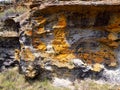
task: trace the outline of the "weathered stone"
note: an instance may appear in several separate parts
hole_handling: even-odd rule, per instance
[[[119,47],[119,43],[117,42],[112,42],[108,44],[110,47],[117,48]]]
[[[26,30],[25,33],[27,36],[32,36],[32,30]]]
[[[120,26],[119,25],[120,21],[118,16],[120,14],[117,14],[117,15],[112,17],[111,22],[111,24],[107,26],[107,29],[109,32],[118,33],[120,32]]]
[[[112,67],[116,67],[117,65],[117,63],[115,62],[113,62],[108,66]]]
[[[36,77],[40,72],[41,68],[40,70],[40,65],[39,67],[37,63],[36,65],[35,60],[34,62],[28,61],[30,62],[23,60],[21,60],[20,63],[20,69],[19,67],[20,72],[22,72],[27,78],[31,78],[31,79]]]
[[[108,39],[114,41],[112,40],[117,40],[118,38],[117,34],[115,33],[111,33],[108,35]]]
[[[51,65],[55,65],[60,68],[63,67],[67,67],[68,69],[72,69],[75,67],[80,66],[81,69],[82,62],[84,62],[84,67],[88,65],[88,64],[92,65],[93,63],[93,68],[92,70],[96,72],[100,72],[102,68],[101,63],[110,66],[116,67],[117,65],[117,60],[116,53],[113,51],[119,47],[119,39],[118,35],[120,30],[119,31],[119,26],[120,20],[119,22],[120,14],[119,16],[120,5],[119,7],[120,1],[118,4],[118,0],[117,1],[113,3],[113,1],[109,2],[105,0],[100,1],[102,2],[95,1],[97,2],[90,1],[92,0],[86,1],[71,1],[59,1],[49,1],[47,0],[45,4],[38,0],[39,1],[31,1],[32,3],[30,6],[31,11],[24,14],[21,18],[17,18],[13,20],[6,20],[10,22],[5,21],[6,25],[10,27],[11,26],[12,22],[13,24],[12,27],[16,27],[16,23],[15,21],[26,17],[22,17],[24,16],[29,17],[30,21],[26,23],[26,20],[23,19],[20,23],[25,22],[26,24],[22,26],[21,30],[19,31],[20,35],[18,40],[15,39],[11,40],[12,42],[16,41],[20,42],[21,47],[20,52],[16,50],[14,59],[19,61],[23,60],[26,62],[33,62],[36,61],[36,57],[44,57],[38,64],[44,67],[45,62],[49,57],[49,61],[51,61]],[[33,78],[36,74],[37,70],[34,70],[34,66],[29,66],[29,63],[28,64],[28,66],[24,68],[27,77],[29,77]],[[0,41],[4,44],[1,44],[0,46],[9,48],[3,40]],[[83,61],[78,61],[77,62],[73,61],[77,58]],[[82,69],[81,72],[85,72],[86,68],[85,70]],[[81,77],[85,77],[82,73]],[[46,69],[50,69],[47,66]],[[88,73],[90,69],[86,72],[87,73]],[[74,64],[70,62],[74,62],[75,66]],[[12,45],[13,45],[14,48],[14,42]],[[30,14],[29,16],[26,14]],[[30,30],[29,28],[25,27],[30,27]],[[38,53],[35,55],[33,54]],[[29,41],[29,43],[26,42]],[[113,4],[115,5],[110,5]],[[42,63],[43,65],[40,64]],[[28,70],[25,69],[27,68]]]
[[[104,68],[103,65],[102,65],[98,63],[94,64],[93,63],[92,70],[95,72],[99,72]]]
[[[119,39],[116,32],[112,32],[112,24],[114,24],[116,19],[112,20],[111,16],[112,14],[112,17],[120,17],[113,12],[117,12],[119,7],[114,7],[117,9],[114,11],[111,7],[107,7],[103,6],[104,7],[92,6],[91,8],[87,7],[83,7],[79,5],[75,6],[69,2],[70,6],[66,6],[69,4],[65,2],[61,2],[57,1],[59,2],[55,4],[44,5],[45,7],[40,6],[39,10],[33,11],[32,15],[31,15],[36,22],[38,26],[34,26],[33,35],[33,41],[35,41],[36,36],[41,38],[37,38],[38,44],[33,43],[34,48],[39,48],[42,52],[50,54],[48,51],[48,43],[51,42],[51,48],[53,48],[52,53],[54,50],[54,54],[49,56],[51,57],[51,58],[56,60],[60,63],[68,63],[70,58],[70,60],[78,57],[82,59],[86,63],[92,64],[95,63],[100,63],[109,64],[113,62],[116,62],[115,54],[111,49],[117,48],[120,44],[116,41]],[[91,30],[87,30],[84,34],[85,29],[90,27],[96,29],[96,31],[92,29]],[[46,31],[47,28],[51,34],[49,34]],[[53,38],[49,38],[48,35],[51,37]],[[94,11],[95,12],[90,12],[90,11]],[[48,55],[46,55],[46,59]],[[104,9],[104,11],[101,10]]]
[[[35,56],[34,55],[29,48],[23,48],[20,53],[21,59],[27,61],[34,61],[35,60]]]
[[[84,66],[86,64],[84,63],[83,62],[83,61],[79,59],[73,59],[72,61],[75,66],[80,67]]]
[[[33,43],[33,47],[37,49],[37,50],[44,51],[46,50],[46,44],[43,42],[38,38],[34,38]]]
[[[14,59],[18,61],[20,61],[20,50],[16,49],[14,55]]]

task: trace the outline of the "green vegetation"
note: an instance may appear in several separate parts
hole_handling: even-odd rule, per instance
[[[41,80],[43,81],[39,80],[32,80],[26,81],[24,76],[18,73],[18,71],[14,69],[10,69],[10,70],[0,73],[0,90],[69,90],[67,89],[66,89],[58,87],[54,87],[51,83],[50,81],[46,80]]]
[[[4,72],[0,73],[0,90],[70,90],[66,88],[56,87],[54,87],[51,82],[52,81],[46,80],[48,79],[42,80],[25,80],[25,77],[23,75],[19,74],[17,69],[13,68],[15,69],[11,69]],[[100,84],[99,82],[96,82],[93,80],[88,79],[90,80],[85,80],[75,83],[74,88],[74,90],[119,90],[120,88],[120,86],[119,85],[115,85],[111,84],[103,83]]]

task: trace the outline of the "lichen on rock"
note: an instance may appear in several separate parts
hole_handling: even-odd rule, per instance
[[[14,59],[20,62],[23,60],[27,64],[24,69],[27,77],[34,77],[36,72],[33,65],[29,65],[28,61],[33,63],[37,61],[37,65],[38,64],[40,68],[45,69],[45,67],[51,67],[51,72],[54,71],[54,67],[61,68],[65,68],[65,70],[70,70],[70,74],[72,71],[77,69],[82,71],[80,73],[85,71],[85,73],[97,72],[101,72],[102,68],[102,66],[113,67],[117,67],[118,63],[117,56],[115,52],[115,50],[119,48],[119,20],[120,16],[119,14],[120,6],[118,5],[111,5],[112,2],[106,2],[105,4],[105,0],[101,2],[85,1],[73,1],[73,3],[70,2],[72,1],[61,1],[47,2],[43,4],[42,1],[37,0],[39,1],[33,1],[31,5],[30,6],[30,10],[28,18],[27,17],[28,22],[23,24],[22,28],[16,29],[16,21],[15,23],[13,19],[11,19],[7,21],[11,21],[15,24],[11,27],[15,32],[15,29],[20,31],[18,32],[16,31],[18,36],[18,40],[14,39],[12,39],[20,43],[20,48],[19,50],[15,50]],[[11,24],[5,21],[6,25],[10,26]],[[77,64],[73,62],[77,59],[81,61],[77,61]],[[1,42],[7,44],[2,40],[0,40]],[[82,60],[83,64],[80,64]],[[5,45],[0,45],[0,46],[4,46]],[[87,67],[91,66],[91,68]]]

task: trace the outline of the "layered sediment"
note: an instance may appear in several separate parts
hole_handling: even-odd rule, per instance
[[[19,39],[16,39],[13,41],[20,42],[20,47],[21,49],[16,50],[14,60],[18,60],[19,62],[22,60],[25,62],[33,62],[38,64],[36,65],[40,65],[40,68],[49,70],[51,72],[55,70],[56,73],[55,67],[60,68],[67,68],[68,72],[72,73],[73,71],[77,70],[81,70],[80,74],[81,74],[82,77],[81,71],[83,74],[85,69],[87,69],[86,74],[93,72],[99,72],[103,70],[105,66],[115,68],[119,65],[117,56],[116,52],[119,48],[120,32],[119,27],[120,29],[120,19],[119,21],[120,16],[119,13],[120,9],[120,5],[119,7],[120,2],[116,0],[116,2],[111,1],[109,2],[104,0],[98,1],[56,1],[58,0],[51,2],[34,1],[30,6],[30,15],[27,15],[28,18],[24,18],[20,23],[22,22],[21,27],[18,32],[16,31],[18,34]],[[34,72],[33,73],[34,69],[32,66],[35,66],[30,64],[31,66],[28,65],[27,69],[26,76],[33,77],[36,75],[36,71]],[[17,25],[13,26],[14,30],[15,30],[16,26]],[[5,43],[1,41],[3,44]],[[9,39],[13,40],[12,38]],[[7,43],[11,43],[11,40],[10,42]],[[22,23],[25,22],[27,23]],[[5,38],[4,39],[6,42]]]

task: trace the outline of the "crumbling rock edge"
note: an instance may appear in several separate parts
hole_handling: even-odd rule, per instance
[[[25,19],[29,13],[30,12],[27,12],[22,16],[13,20],[18,21],[22,18],[25,18],[19,23],[24,26],[20,29],[19,36],[20,48],[19,50],[15,50],[14,60],[18,61],[20,66],[21,70],[26,77],[33,78],[37,75],[39,74],[43,75],[43,72],[38,72],[40,71],[44,71],[44,69],[47,74],[47,71],[52,74],[54,74],[58,76],[79,78],[92,77],[96,74],[96,78],[102,77],[101,76],[101,74],[104,68],[103,64],[106,64],[111,67],[116,67],[118,63],[113,50],[119,47],[119,20],[116,20],[120,18],[118,12],[120,9],[119,2],[116,3],[100,1],[101,2],[87,2],[83,1],[79,2],[75,1],[71,3],[72,2],[64,2],[60,1],[59,3],[55,2],[56,3],[46,3],[32,9],[31,10],[29,18]],[[91,7],[90,10],[85,9],[83,8],[88,8]],[[44,61],[46,60],[49,59],[48,63]],[[89,51],[91,49],[95,49],[96,51],[93,50]],[[97,52],[97,49],[100,50],[100,52]],[[77,6],[79,9],[76,11]],[[92,9],[95,13],[91,12]],[[70,8],[74,6],[74,9]],[[99,47],[98,49],[98,45],[102,45]],[[74,62],[70,62],[71,59]],[[49,65],[49,62],[53,62],[51,63]],[[101,29],[102,30],[97,30],[97,29]],[[111,14],[112,12],[112,16],[110,16]],[[43,62],[41,65],[42,60]],[[95,60],[92,59],[95,58]],[[112,8],[115,7],[114,9]],[[103,12],[102,10],[103,7]],[[91,40],[93,39],[94,41]],[[100,58],[98,57],[101,56]]]

